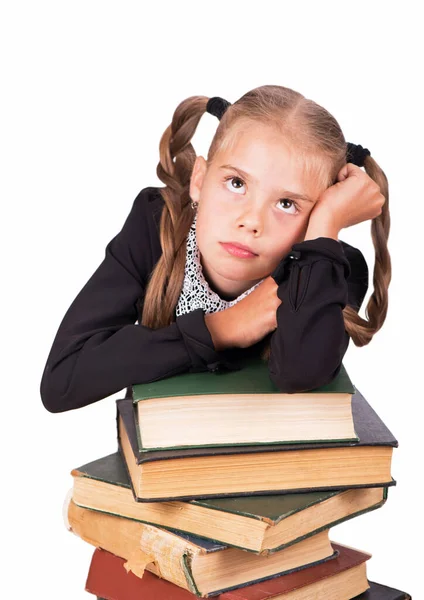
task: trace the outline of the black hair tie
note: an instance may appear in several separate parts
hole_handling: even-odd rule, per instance
[[[224,99],[217,96],[209,98],[208,103],[207,101],[206,111],[215,116],[220,120],[222,116],[231,104],[231,103]]]
[[[365,157],[371,154],[369,150],[359,145],[347,142],[346,161],[354,164],[360,167],[364,166]]]

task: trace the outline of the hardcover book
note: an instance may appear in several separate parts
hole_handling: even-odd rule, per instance
[[[145,452],[140,451],[137,438],[137,414],[131,398],[117,400],[117,424],[118,446],[127,468],[135,499],[139,501],[191,500],[197,498],[285,493],[366,487],[383,487],[396,484],[391,475],[392,449],[398,445],[396,439],[362,395],[357,389],[352,398],[352,412],[356,431],[360,437],[360,442],[310,442],[306,444],[282,444],[239,446],[223,446],[211,448],[190,448]]]
[[[338,375],[329,384],[307,392],[292,394],[281,392],[270,379],[266,362],[256,356],[243,359],[241,369],[217,374],[208,372],[184,373],[152,382],[132,386],[133,399],[137,412],[139,451],[144,452],[167,449],[264,444],[299,443],[311,441],[358,441],[352,416],[351,400],[355,390],[343,364]]]
[[[259,556],[252,553],[211,542],[187,534],[171,532],[154,526],[92,510],[79,507],[70,499],[68,506],[68,521],[71,531],[85,541],[126,559],[126,568],[142,579],[146,569],[154,574],[187,590],[199,597],[208,597],[258,581],[262,581],[330,560],[334,560],[338,553],[331,545],[327,529],[269,556]]]
[[[189,501],[147,502],[134,502],[130,481],[121,455],[116,452],[72,470],[73,482],[72,499],[80,506],[155,525],[166,529],[181,531],[234,547],[261,554],[270,554],[313,534],[366,512],[379,508],[386,502],[388,489],[384,487],[351,489],[303,493],[195,499]]]
[[[218,600],[303,600],[308,599],[349,600],[355,597],[359,600],[383,600],[384,596],[357,596],[369,588],[366,573],[366,562],[372,555],[332,542],[333,549],[338,552],[338,556],[332,560],[291,573],[221,593],[214,597]],[[108,600],[194,600],[196,595],[146,571],[141,578],[126,570],[123,559],[103,549],[96,549],[93,554],[85,586],[86,591]],[[405,596],[386,596],[391,600],[399,600]]]

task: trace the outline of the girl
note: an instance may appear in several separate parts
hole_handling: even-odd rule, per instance
[[[280,86],[267,85],[251,90],[232,105],[221,98],[191,97],[180,103],[160,142],[160,161],[156,171],[164,186],[141,189],[120,232],[106,245],[105,258],[68,309],[58,329],[43,372],[40,389],[43,405],[53,413],[85,406],[127,388],[126,397],[130,397],[132,384],[149,382],[181,373],[238,369],[237,358],[256,353],[267,362],[271,379],[281,391],[291,393],[306,391],[330,382],[338,373],[351,336],[356,346],[367,345],[386,320],[391,267],[387,244],[390,224],[387,177],[366,149],[347,143],[336,120],[322,107],[293,90]],[[368,321],[357,315],[368,288],[368,268],[361,251],[338,239],[339,230],[369,219],[375,252],[374,289],[366,308]],[[205,110],[218,117],[219,124],[206,159],[195,155],[191,140]]]

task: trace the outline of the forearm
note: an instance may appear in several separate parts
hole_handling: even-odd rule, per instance
[[[338,241],[338,229],[328,220],[323,217],[317,214],[310,219],[304,241],[316,239],[320,237],[325,237],[333,239]],[[300,270],[298,278],[296,293],[297,298],[301,279],[302,275],[302,271]]]
[[[338,227],[334,225],[329,217],[322,213],[312,213],[307,229],[305,236],[304,241],[318,238],[319,237],[326,237],[334,239],[338,242],[338,237],[339,231]]]
[[[82,407],[93,403],[134,384],[147,383],[185,372],[217,371],[221,368],[238,368],[227,361],[213,348],[202,310],[198,309],[177,317],[176,321],[168,326],[156,329],[134,324],[107,326],[106,322],[96,330],[77,333],[75,323],[73,330],[68,330],[64,327],[60,328],[47,360],[40,385],[40,391],[43,404],[51,412],[62,412]]]
[[[344,327],[342,310],[347,302],[347,277],[349,273],[348,263],[338,240],[330,239],[323,233],[331,233],[321,228],[313,238],[294,245],[293,250],[299,253],[293,261],[290,254],[282,261],[275,273],[276,281],[279,286],[278,295],[282,302],[277,311],[278,327],[271,339],[271,356],[269,362],[269,369],[271,378],[280,390],[291,393],[313,389],[330,381],[339,368],[349,340]]]

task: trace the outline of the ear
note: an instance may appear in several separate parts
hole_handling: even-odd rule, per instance
[[[200,195],[203,182],[207,169],[207,164],[205,159],[201,156],[197,156],[194,164],[191,176],[190,183],[190,189],[189,193],[192,200],[199,202]]]

